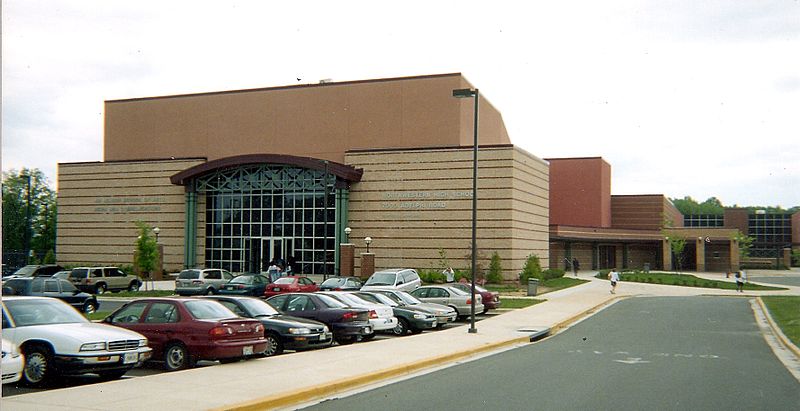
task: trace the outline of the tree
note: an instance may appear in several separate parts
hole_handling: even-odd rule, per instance
[[[499,284],[503,282],[501,259],[497,251],[495,251],[492,255],[487,276],[487,282]]]
[[[153,235],[152,227],[148,224],[142,221],[137,221],[136,224],[139,230],[139,234],[135,244],[135,263],[144,278],[150,278],[152,273],[158,266],[159,256],[157,243]]]
[[[680,235],[673,233],[670,235],[665,237],[669,243],[672,254],[674,260],[676,265],[677,271],[679,275],[682,267],[683,254],[686,244],[686,238]]]
[[[744,235],[739,231],[737,231],[733,238],[738,242],[739,254],[740,260],[746,259],[750,257],[750,251],[754,240],[752,237]]]
[[[532,254],[528,256],[522,271],[519,276],[521,284],[524,286],[527,284],[529,278],[536,278],[542,281],[542,270],[540,261],[538,256]]]
[[[42,257],[50,250],[54,250],[56,234],[56,194],[50,187],[48,180],[40,170],[24,168],[20,171],[12,170],[3,173],[2,192],[2,218],[3,252],[19,251],[24,252],[31,250]]]

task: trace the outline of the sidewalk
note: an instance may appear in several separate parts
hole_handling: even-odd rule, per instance
[[[476,323],[477,333],[469,334],[466,326],[400,338],[394,338],[274,357],[70,388],[3,398],[3,410],[55,410],[228,409],[269,409],[289,406],[351,389],[384,379],[405,375],[430,367],[446,364],[481,353],[529,342],[531,334],[547,329],[555,332],[621,298],[633,296],[673,296],[716,295],[743,296],[735,291],[620,282],[615,295],[610,294],[608,281],[593,278],[594,272],[581,272],[578,277],[592,281],[582,285],[538,296],[548,301],[524,309],[514,310]],[[786,292],[747,292],[745,296],[783,294],[800,295],[800,287],[792,287]]]

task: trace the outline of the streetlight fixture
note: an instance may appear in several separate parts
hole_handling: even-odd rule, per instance
[[[372,241],[372,238],[368,236],[369,237],[365,237],[364,241],[366,245],[366,252],[368,255],[369,251],[369,246]]]
[[[478,159],[478,133],[479,91],[477,88],[473,89],[455,89],[451,92],[454,98],[474,98],[474,129],[473,152],[473,176],[472,199],[472,226],[471,259],[471,303],[470,326],[468,333],[477,333],[475,326],[475,294],[476,272],[477,267],[476,260],[476,231],[477,209],[477,181]]]
[[[156,237],[156,241],[158,244],[160,229],[159,227],[155,227],[153,230],[154,233]]]
[[[351,234],[352,230],[350,227],[345,227],[344,231],[345,237],[345,243],[349,243],[349,235]]]

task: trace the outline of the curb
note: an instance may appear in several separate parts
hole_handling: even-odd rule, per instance
[[[558,323],[551,327],[551,331],[550,335],[554,335],[567,328],[574,323],[593,313],[606,306],[618,302],[616,301],[629,297],[627,296],[616,295],[616,296],[610,299],[598,304],[567,319]]]
[[[783,345],[791,351],[800,359],[800,349],[789,340],[785,335],[780,328],[774,321],[768,309],[761,298],[762,297],[756,297],[755,299],[764,313],[766,318],[776,337],[780,340]]]
[[[229,410],[242,411],[272,409],[284,407],[321,398],[387,379],[409,374],[427,368],[436,366],[488,351],[511,345],[527,343],[531,341],[531,336],[525,336],[492,343],[488,343],[478,347],[455,353],[448,354],[401,365],[357,376],[342,379],[338,381],[320,384],[315,386],[262,398],[230,406],[223,406],[214,410]]]

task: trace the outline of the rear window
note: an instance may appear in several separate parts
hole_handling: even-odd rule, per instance
[[[35,271],[38,267],[39,266],[33,265],[29,265],[21,268],[13,274],[22,277],[24,277],[31,276]]]
[[[229,309],[217,302],[208,300],[198,300],[196,301],[189,301],[185,302],[185,306],[194,318],[199,319],[207,319],[212,320],[239,317]]]
[[[82,279],[86,278],[88,273],[88,269],[84,268],[83,269],[79,268],[77,269],[73,269],[68,277],[76,279]]]
[[[295,280],[294,278],[284,277],[282,278],[280,278],[275,281],[274,284],[292,284],[296,281]]]
[[[329,296],[321,294],[317,296],[321,302],[325,305],[330,308],[345,308],[349,307],[345,304]]]
[[[379,272],[374,274],[370,277],[366,283],[366,285],[378,286],[383,285],[391,286],[395,285],[395,281],[396,275],[395,273],[383,273]]]
[[[22,295],[27,287],[27,284],[31,282],[28,280],[14,279],[4,281],[3,285],[3,289],[7,287],[12,289],[14,294]]]
[[[246,275],[242,275],[234,278],[229,282],[232,284],[252,284],[255,277],[253,276]]]
[[[348,279],[340,278],[332,278],[327,280],[322,283],[322,286],[340,286],[345,284],[347,280]]]
[[[181,279],[198,279],[200,275],[200,271],[198,270],[185,270],[180,272],[178,278]]]

